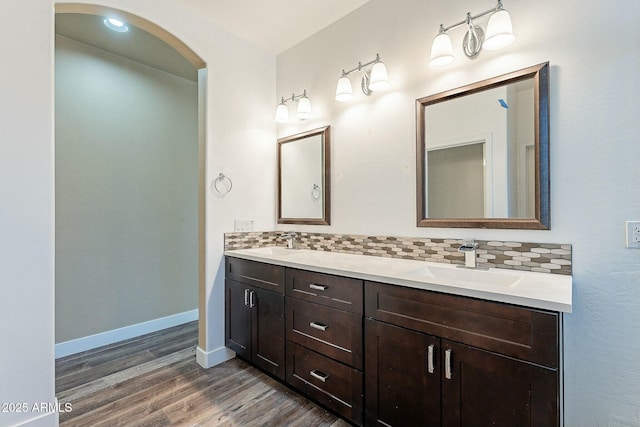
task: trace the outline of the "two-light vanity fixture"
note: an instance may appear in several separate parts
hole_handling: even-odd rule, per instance
[[[432,45],[429,65],[433,68],[441,68],[450,65],[455,59],[452,43],[447,31],[466,24],[467,30],[463,40],[462,47],[466,56],[472,59],[478,56],[482,49],[491,50],[497,50],[506,47],[512,43],[515,38],[512,31],[511,19],[509,13],[503,8],[502,1],[498,0],[495,7],[479,14],[472,16],[469,11],[465,19],[447,27],[440,25],[439,33],[434,40]],[[479,25],[475,25],[474,20],[485,16],[491,14],[487,26],[486,34]]]
[[[298,119],[305,120],[311,116],[311,104],[305,89],[301,95],[292,94],[291,97],[286,99],[282,96],[281,103],[277,106],[275,120],[276,123],[288,123],[289,117],[289,111],[286,102],[293,101],[291,102],[297,101],[298,105],[296,115]]]
[[[466,56],[472,59],[478,56],[482,49],[491,50],[497,50],[509,46],[515,39],[513,34],[510,14],[503,8],[502,0],[498,0],[497,5],[493,8],[473,16],[468,12],[465,19],[449,26],[440,25],[439,33],[435,38],[432,45],[429,66],[433,68],[441,68],[450,65],[455,59],[451,38],[447,32],[463,25],[467,25],[467,31],[464,37],[462,47]],[[375,59],[364,64],[360,62],[356,67],[348,71],[343,70],[336,86],[335,99],[340,102],[346,102],[353,99],[352,86],[348,76],[356,72],[362,72],[361,88],[363,93],[368,96],[374,91],[384,90],[390,86],[386,68],[378,53]],[[275,119],[276,123],[287,123],[289,114],[286,102],[297,101],[298,105],[296,116],[301,120],[305,120],[311,116],[311,105],[305,89],[302,95],[293,95],[289,98],[282,98],[281,102],[277,107]],[[474,20],[491,14],[485,31],[479,26],[474,23]]]

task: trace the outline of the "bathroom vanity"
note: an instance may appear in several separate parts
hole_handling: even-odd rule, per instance
[[[483,426],[487,425],[556,426],[561,424],[562,396],[562,312],[571,312],[571,276],[514,271],[482,271],[457,269],[453,266],[426,262],[316,251],[263,248],[226,251],[226,345],[242,357],[358,425]]]

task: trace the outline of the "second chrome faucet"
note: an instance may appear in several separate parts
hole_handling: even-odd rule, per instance
[[[465,240],[463,245],[458,248],[458,251],[464,253],[465,259],[465,263],[464,268],[477,268],[477,263],[476,261],[477,255],[476,251],[480,245],[472,239]]]

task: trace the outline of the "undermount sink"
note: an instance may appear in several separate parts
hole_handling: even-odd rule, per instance
[[[284,256],[293,255],[299,252],[295,249],[290,249],[282,247],[260,247],[258,248],[254,248],[250,249],[252,252],[265,255]]]
[[[457,268],[453,266],[449,267],[429,266],[423,266],[408,272],[408,275],[423,279],[434,278],[448,280],[453,280],[459,282],[493,285],[510,286],[514,286],[521,280],[522,276],[518,274],[491,272],[492,271]]]

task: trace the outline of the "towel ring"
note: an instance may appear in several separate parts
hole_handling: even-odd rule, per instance
[[[214,188],[217,193],[223,195],[223,196],[229,193],[232,189],[233,184],[230,178],[221,172],[218,177],[214,180],[213,185]]]
[[[314,183],[313,188],[311,191],[311,195],[314,200],[319,200],[322,192],[320,187],[316,184],[315,185]]]

